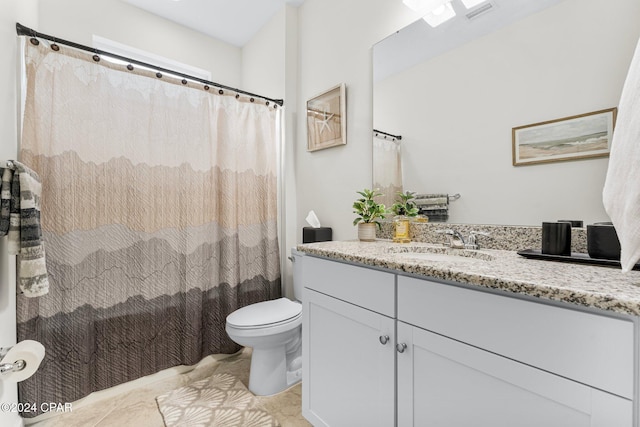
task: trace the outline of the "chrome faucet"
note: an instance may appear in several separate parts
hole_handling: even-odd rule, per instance
[[[464,248],[466,244],[465,240],[463,236],[459,231],[451,229],[444,230],[439,230],[435,232],[445,234],[449,236],[449,246],[452,248]],[[456,238],[457,240],[458,243],[456,243]]]

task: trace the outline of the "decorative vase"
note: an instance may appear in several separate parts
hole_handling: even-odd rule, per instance
[[[394,218],[394,230],[393,243],[408,243],[411,241],[410,236],[410,228],[409,226],[410,222],[408,217],[403,215],[399,215]]]
[[[428,216],[422,215],[420,214],[412,218],[412,222],[417,223],[428,223],[429,219]]]
[[[360,241],[371,242],[375,241],[376,237],[376,223],[358,223],[358,237]]]

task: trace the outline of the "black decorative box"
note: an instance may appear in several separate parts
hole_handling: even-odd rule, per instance
[[[328,227],[320,227],[316,228],[312,227],[303,227],[303,243],[311,243],[327,241],[332,241],[332,228]]]

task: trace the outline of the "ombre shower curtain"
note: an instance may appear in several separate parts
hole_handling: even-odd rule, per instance
[[[71,402],[97,391],[177,365],[192,365],[211,353],[232,353],[240,349],[225,334],[225,317],[240,306],[281,296],[277,228],[277,105],[181,80],[112,62],[61,45],[56,52],[43,42],[36,46],[26,42],[26,97],[20,159],[39,174],[43,183],[41,214],[51,292],[40,298],[17,298],[18,340],[35,339],[46,346],[46,357],[36,375],[18,385],[21,402]]]
[[[375,135],[373,138],[373,185],[374,189],[378,189],[383,195],[376,198],[377,202],[389,207],[394,203],[398,192],[403,192],[402,169],[401,148],[400,141],[396,140],[384,139]]]

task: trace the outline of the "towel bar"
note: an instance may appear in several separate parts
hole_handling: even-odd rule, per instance
[[[416,194],[415,197],[417,199],[424,199],[443,198],[447,198],[449,202],[457,200],[462,196],[458,193],[452,195],[450,194]]]
[[[4,166],[2,167],[10,169],[15,169],[15,165],[13,161],[12,160],[8,160],[4,162]]]

